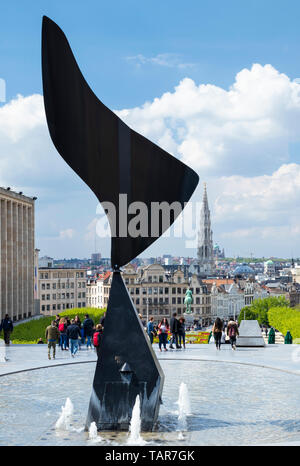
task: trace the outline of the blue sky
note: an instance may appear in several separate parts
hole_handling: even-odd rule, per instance
[[[41,91],[40,52],[41,15],[46,14],[62,27],[70,42],[83,72],[93,89],[113,108],[120,108],[139,105],[171,89],[186,75],[186,71],[164,67],[158,69],[150,65],[137,70],[124,58],[141,54],[150,57],[163,53],[180,55],[181,61],[195,64],[187,74],[197,82],[207,82],[228,88],[238,70],[256,63],[270,63],[276,68],[292,77],[298,77],[300,54],[299,46],[300,38],[299,18],[300,6],[298,1],[213,1],[190,0],[184,3],[176,0],[168,1],[153,0],[149,1],[122,0],[118,1],[72,1],[2,1],[0,39],[1,75],[7,81],[7,95],[8,99],[19,93],[26,95]]]
[[[295,1],[176,1],[139,1],[129,0],[105,2],[99,1],[2,1],[0,37],[0,77],[6,81],[6,103],[0,103],[0,123],[4,121],[0,130],[0,183],[39,197],[36,206],[36,245],[42,253],[56,257],[89,256],[94,250],[93,228],[97,201],[90,192],[62,162],[52,147],[44,126],[38,123],[40,116],[40,101],[33,101],[32,95],[41,95],[40,39],[42,15],[46,15],[58,23],[67,36],[80,67],[89,84],[102,101],[121,115],[133,127],[195,167],[202,181],[207,181],[215,239],[230,254],[279,255],[300,255],[297,196],[299,187],[298,170],[300,139],[298,133],[299,112],[295,79],[300,77],[300,3]],[[161,113],[166,92],[171,94],[170,106],[180,101],[185,109],[181,118],[186,138],[175,134],[180,124],[168,125],[173,113]],[[166,253],[194,255],[196,250],[186,250],[184,241],[174,240],[170,241],[160,240],[145,255]],[[8,107],[18,94],[29,99],[16,105],[14,111],[28,119],[36,111],[34,123],[23,128],[17,125],[13,116],[6,129],[7,114],[15,115]],[[229,109],[224,118],[223,109],[231,98],[230,89],[236,84],[234,97],[240,104]],[[159,99],[160,111],[150,118],[145,102],[153,103],[154,99]],[[190,121],[189,97],[192,92],[199,101],[199,109],[193,109],[194,119]],[[109,256],[109,241],[98,238],[96,246],[104,256]],[[18,163],[18,173],[8,169],[5,159],[10,153]],[[253,102],[261,103],[267,93],[267,114],[260,107],[245,113]],[[193,128],[194,124],[207,128],[207,140],[202,136],[198,141]],[[285,193],[282,199],[274,198],[274,183]],[[239,203],[235,216],[222,216],[222,212],[232,212],[235,202]],[[44,174],[52,160],[56,168],[47,178]],[[165,127],[155,133],[151,128],[157,122]],[[202,190],[201,184],[194,199],[201,200]],[[247,95],[249,85],[250,104],[240,94]],[[199,85],[214,85],[202,92]],[[136,112],[141,116],[144,126],[135,117]],[[220,118],[223,130],[219,134]],[[213,163],[203,162],[211,157]],[[253,69],[253,63],[262,67]],[[262,82],[263,96],[259,91]],[[250,71],[239,75],[243,69]],[[250,126],[255,119],[256,127]]]

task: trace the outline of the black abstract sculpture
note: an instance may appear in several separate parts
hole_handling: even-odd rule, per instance
[[[173,223],[178,214],[171,211],[169,225],[160,217],[156,235],[151,234],[151,203],[172,203],[177,201],[183,209],[198,184],[198,175],[187,166],[141,135],[131,129],[96,97],[86,82],[77,64],[64,33],[52,20],[44,16],[42,31],[42,66],[44,101],[49,132],[55,147],[63,158],[91,189],[102,204],[108,202],[116,207],[116,216],[106,211],[113,234],[111,240],[111,263],[114,271],[105,322],[105,328],[95,374],[87,422],[87,426],[95,420],[99,430],[121,430],[128,429],[136,396],[140,395],[141,407],[142,430],[152,430],[158,415],[164,379],[163,373],[129,295],[121,275],[120,268],[144,251],[149,246]],[[132,236],[120,229],[119,194],[126,194],[128,205],[138,201],[147,207],[149,231],[145,234]],[[132,214],[127,217],[127,223],[132,218]]]

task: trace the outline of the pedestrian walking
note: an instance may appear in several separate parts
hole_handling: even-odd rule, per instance
[[[4,318],[5,319],[2,319],[0,326],[0,331],[3,330],[4,336],[4,340],[6,345],[9,345],[10,343],[10,336],[13,331],[13,323],[8,314],[6,314]]]
[[[154,330],[154,326],[153,321],[155,320],[151,316],[147,324],[147,333],[149,337],[151,344],[153,344],[154,334],[155,336]]]
[[[84,337],[86,340],[86,345],[88,350],[89,347],[92,348],[92,344],[91,341],[94,331],[94,323],[92,319],[91,318],[90,319],[88,314],[85,315],[85,320],[83,321]]]
[[[182,346],[183,344],[184,349],[186,348],[185,345],[185,320],[182,316],[179,320],[178,333],[178,340],[179,346]]]
[[[178,343],[178,329],[179,323],[177,319],[177,313],[173,313],[173,315],[170,321],[170,330],[172,334],[172,338],[170,343],[169,348],[174,349],[173,344],[173,342],[176,346],[176,350],[177,349],[181,348]]]
[[[214,338],[216,346],[216,349],[221,349],[221,342],[222,336],[223,324],[222,320],[218,317],[217,317],[213,325],[212,331]]]
[[[62,317],[59,322],[58,331],[59,329],[60,335],[60,339],[59,343],[61,350],[67,350],[67,325],[66,321],[64,317]]]
[[[95,348],[97,353],[97,357],[99,358],[101,343],[102,338],[103,334],[103,327],[101,324],[97,324],[96,327],[95,332],[93,336],[93,344]]]
[[[80,328],[81,328],[81,321],[78,315],[76,315],[74,319],[74,323]]]
[[[227,330],[227,334],[230,340],[230,343],[233,350],[237,349],[236,348],[236,338],[238,334],[239,336],[238,327],[235,321],[232,320],[228,322]]]
[[[71,357],[74,357],[78,350],[78,340],[81,336],[80,330],[78,326],[75,322],[75,319],[72,319],[69,326],[67,328],[67,336],[70,342]]]
[[[56,322],[54,319],[46,329],[45,333],[45,337],[48,343],[48,358],[50,361],[51,357],[50,351],[52,347],[53,353],[53,359],[55,359],[56,349],[56,344],[58,340],[59,342],[60,337],[60,333],[57,327]]]
[[[167,344],[168,334],[170,327],[169,328],[168,320],[165,318],[164,317],[158,325],[158,329],[159,345],[159,350],[162,351],[161,347],[163,346],[165,351],[167,351],[166,344]]]
[[[79,351],[81,349],[82,339],[82,334],[81,329],[82,331],[82,326],[81,321],[78,315],[76,315],[74,319],[75,323],[78,327],[80,332],[80,339],[79,337],[78,342],[79,348],[78,346]]]

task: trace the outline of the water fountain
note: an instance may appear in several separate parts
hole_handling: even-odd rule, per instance
[[[56,430],[70,430],[70,426],[74,409],[73,403],[72,402],[69,397],[68,397],[64,406],[61,407],[61,412],[60,416],[55,425]]]
[[[129,429],[130,434],[127,443],[131,445],[145,445],[146,443],[143,439],[140,434],[141,430],[141,417],[140,402],[140,398],[138,394],[136,398],[136,399],[132,413],[132,416]]]
[[[191,411],[189,395],[187,385],[183,382],[182,382],[179,389],[179,397],[177,402],[178,406],[178,428],[179,432],[178,439],[183,439],[184,437],[183,435],[183,431],[187,431],[187,416],[191,414]]]
[[[103,441],[103,439],[98,435],[98,431],[97,426],[95,422],[92,422],[89,428],[89,435],[88,437],[90,442],[95,443],[99,443]]]

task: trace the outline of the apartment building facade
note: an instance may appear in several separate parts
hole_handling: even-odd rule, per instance
[[[209,325],[211,322],[211,311],[210,296],[208,287],[194,274],[189,281],[180,269],[173,272],[167,272],[164,267],[158,264],[154,264],[143,267],[139,267],[137,270],[130,264],[123,268],[123,278],[129,293],[137,311],[145,321],[152,315],[156,324],[165,316],[168,320],[175,311],[179,317],[183,315],[185,311],[185,303],[184,305],[185,293],[189,287],[193,293],[194,302],[192,306],[195,321],[202,325]],[[110,275],[91,282],[87,286],[87,305],[93,307],[106,307],[107,305],[112,276]]]
[[[69,309],[86,307],[86,273],[84,269],[50,268],[39,268],[38,277],[38,296],[40,304],[40,313],[47,315],[55,315],[61,311]]]
[[[0,320],[7,313],[13,321],[15,321],[30,317],[34,314],[34,210],[35,198],[25,196],[21,193],[16,193],[9,189],[0,188],[0,243],[1,247],[0,254]]]

